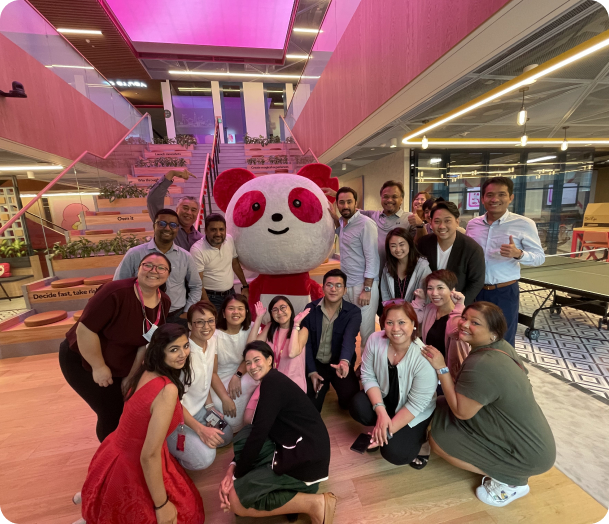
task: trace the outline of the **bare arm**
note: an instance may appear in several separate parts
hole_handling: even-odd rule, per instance
[[[304,349],[308,338],[308,329],[303,327],[299,331],[293,330],[292,335],[290,339],[290,343],[289,358],[294,358],[300,355]]]
[[[234,401],[230,397],[227,391],[217,373],[218,365],[217,354],[214,359],[214,367],[212,376],[211,387],[222,402],[222,409],[224,414],[232,417],[236,416],[236,407]]]
[[[163,479],[161,451],[167,434],[176,405],[178,394],[177,387],[173,384],[168,384],[159,393],[151,405],[151,416],[146,437],[140,456],[140,461],[147,486],[151,495],[154,506],[162,506],[168,498]],[[162,516],[169,522],[177,522],[177,512],[174,505],[169,501],[157,513],[158,520]],[[173,514],[173,521],[165,517]]]
[[[124,396],[127,392],[126,389],[130,379],[138,371],[142,364],[146,350],[146,346],[139,347],[131,369],[128,375],[123,379],[121,385],[121,389]]]
[[[102,354],[100,340],[98,335],[90,330],[80,321],[76,330],[77,342],[79,350],[82,356],[91,366],[93,375],[93,379],[100,387],[105,387],[113,383],[111,371],[105,362]]]
[[[204,287],[202,285],[201,296],[201,300],[209,301],[209,300],[208,296]],[[200,271],[199,274],[201,281],[202,283],[203,281],[203,271]]]
[[[243,286],[247,285],[247,281],[242,268],[239,261],[238,257],[232,259],[232,267],[234,272],[239,279],[242,285]]]

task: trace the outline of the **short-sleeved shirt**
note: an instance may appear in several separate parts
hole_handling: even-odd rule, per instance
[[[217,339],[215,335],[208,340],[205,352],[193,339],[189,339],[191,351],[190,355],[192,375],[191,384],[186,389],[181,401],[183,406],[194,416],[204,408],[210,389],[216,352]]]
[[[210,245],[205,236],[196,242],[191,248],[190,252],[194,260],[199,273],[203,272],[203,287],[207,290],[223,292],[232,289],[234,284],[234,274],[232,266],[233,259],[237,258],[237,254],[233,238],[227,234],[225,240],[219,249]]]
[[[102,354],[105,363],[110,369],[113,377],[126,377],[131,370],[138,348],[147,344],[147,340],[143,337],[144,327],[144,318],[141,304],[134,290],[135,277],[121,280],[109,282],[101,286],[88,302],[79,321],[67,332],[66,336],[71,350],[80,353],[76,337],[76,330],[79,322],[99,336]],[[155,309],[145,308],[147,318],[151,323],[156,320],[158,308],[162,307],[158,326],[164,324],[170,309],[170,299],[165,293],[161,292],[161,302]],[[88,370],[92,370],[90,366],[83,358],[83,367]]]

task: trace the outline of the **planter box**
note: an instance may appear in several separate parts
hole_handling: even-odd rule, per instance
[[[135,198],[117,199],[112,202],[108,199],[97,198],[98,208],[114,208],[135,207],[146,208],[147,204],[147,197],[142,197],[140,198]],[[165,196],[164,203],[165,206],[171,206],[171,198]],[[156,177],[155,181],[159,179]]]
[[[71,270],[72,271],[77,271],[85,269],[100,268],[117,268],[125,255],[107,255],[105,256],[100,256],[80,258],[62,259],[51,259],[51,264],[54,272]]]
[[[144,159],[149,159],[163,157],[175,157],[188,159],[192,157],[192,151],[183,150],[181,151],[144,151]]]
[[[3,278],[0,281],[9,297],[18,297],[22,296],[22,286],[24,285],[43,278],[43,274],[42,269],[38,255],[31,256],[8,258],[1,258],[0,262],[5,263],[9,263],[11,267],[10,271],[13,276],[22,276],[27,275],[31,277],[25,279],[13,282],[3,282]],[[0,298],[5,298],[6,295],[0,291]]]
[[[0,258],[0,263],[9,263],[11,267],[11,272],[13,268],[27,268],[31,267],[31,262],[30,258],[34,258],[31,257],[27,256],[23,257]]]
[[[164,175],[169,171],[174,169],[179,170],[183,170],[187,169],[187,166],[171,167],[137,167],[133,166],[133,174],[137,176],[139,175],[160,174]],[[173,181],[179,180],[185,181],[180,178],[177,178]]]
[[[184,147],[178,144],[148,144],[148,150],[152,152],[165,151],[190,151],[194,150],[194,144],[187,147]]]
[[[148,186],[157,183],[162,177],[158,176],[158,174],[152,174],[144,173],[142,174],[137,174],[137,176],[128,176],[127,181],[134,184],[138,186]],[[184,179],[177,177],[174,180],[174,184],[182,184],[186,181]],[[144,168],[135,168],[138,169],[146,169]],[[173,183],[170,187],[174,187]]]
[[[98,225],[119,225],[123,227],[131,227],[130,224],[137,223],[143,223],[152,224],[148,213],[131,214],[108,215],[94,216],[86,216],[84,222],[87,226]]]

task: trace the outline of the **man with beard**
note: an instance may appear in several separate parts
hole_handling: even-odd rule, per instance
[[[180,227],[177,232],[175,240],[176,245],[189,252],[194,243],[201,239],[203,235],[193,227],[199,212],[199,203],[195,197],[187,196],[183,196],[179,201],[176,207],[177,215]],[[150,188],[147,199],[147,206],[150,217],[153,221],[159,210],[164,207],[164,199],[170,186],[172,185],[175,177],[181,178],[187,180],[195,176],[186,169],[182,170],[171,170],[162,178]]]
[[[360,307],[362,318],[360,329],[361,341],[361,348],[364,348],[368,338],[375,330],[375,319],[379,297],[378,285],[380,265],[378,249],[378,231],[375,222],[362,214],[356,209],[357,197],[356,191],[348,187],[342,187],[337,191],[336,198],[337,207],[340,214],[338,232],[339,237],[341,270],[347,275],[347,287],[344,299]]]
[[[241,293],[248,297],[249,287],[242,268],[239,261],[234,242],[232,237],[226,233],[226,221],[222,215],[214,213],[205,218],[205,236],[196,242],[190,250],[203,284],[202,296],[201,300],[209,300],[219,311],[226,296],[234,294],[234,273],[238,277],[242,285]]]
[[[136,246],[128,250],[115,272],[114,280],[118,280],[137,276],[139,266],[142,259],[151,252],[160,252],[164,254],[171,264],[170,273],[166,283],[166,293],[171,300],[170,312],[163,312],[166,316],[166,323],[177,323],[187,327],[186,312],[191,306],[200,300],[202,285],[196,266],[189,252],[176,245],[174,241],[177,235],[179,226],[177,213],[170,209],[160,209],[154,217],[154,237],[150,242]]]

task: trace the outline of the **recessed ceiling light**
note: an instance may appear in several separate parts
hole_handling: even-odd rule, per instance
[[[236,72],[198,71],[191,71],[171,70],[167,73],[174,75],[212,76],[227,76],[240,77],[263,78],[278,78],[309,79],[319,79],[319,76],[305,76],[285,74],[252,73]]]
[[[353,159],[349,158],[344,158],[343,161],[350,161]]]
[[[397,138],[392,138],[390,141],[390,148],[396,148],[397,146]]]
[[[302,33],[317,33],[322,32],[322,31],[318,29],[306,28],[295,28],[297,27],[293,28],[293,32]]]
[[[56,28],[57,32],[64,34],[77,34],[98,35],[102,35],[102,32],[98,30],[78,29],[60,28]]]

